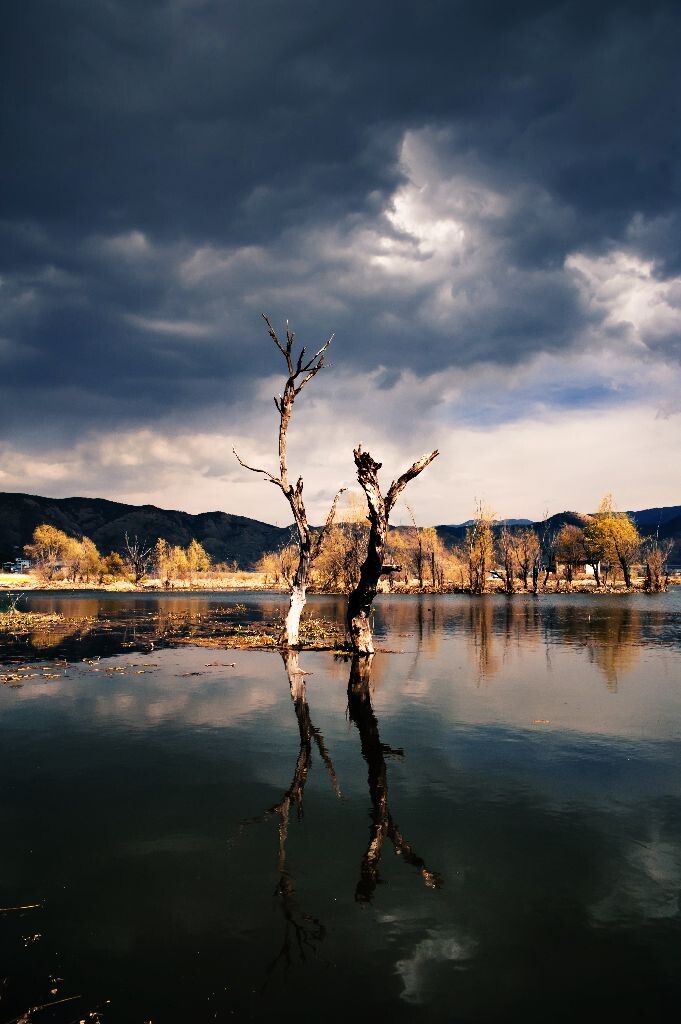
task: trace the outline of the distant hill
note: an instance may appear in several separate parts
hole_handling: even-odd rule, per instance
[[[436,531],[447,547],[452,547],[460,543],[464,539],[467,529],[475,521],[469,520],[461,524],[436,526]],[[548,529],[556,532],[567,523],[582,526],[587,517],[583,514],[571,512],[561,512],[547,519]],[[540,525],[528,519],[507,519],[505,520],[496,520],[494,524],[495,533],[498,533],[502,526],[506,525],[515,529],[520,529],[527,526],[537,527]]]
[[[0,492],[0,562],[12,559],[23,553],[23,546],[30,542],[35,527],[42,523],[48,523],[77,538],[84,536],[91,538],[103,554],[113,550],[122,553],[126,532],[153,545],[159,537],[164,537],[169,543],[186,547],[194,538],[200,542],[215,562],[236,562],[240,568],[251,568],[264,551],[276,549],[289,537],[289,530],[248,518],[217,511],[193,515],[179,511],[161,509],[152,505],[135,506],[97,498],[77,497],[58,499],[26,494]]]
[[[499,519],[495,520],[495,525],[500,526],[528,526],[533,524],[533,520],[522,518],[518,519],[514,518],[509,518],[507,519]],[[437,529],[460,529],[461,527],[465,528],[473,524],[475,520],[470,518],[463,523],[452,526],[447,526],[445,525],[437,527]]]
[[[675,519],[681,518],[681,506],[672,506],[668,507],[652,508],[639,511],[628,512],[636,521],[639,530],[653,531],[659,526],[665,525]]]
[[[671,506],[629,512],[643,537],[658,535],[660,540],[673,540],[673,546],[670,558],[671,564],[681,565],[681,506]],[[545,523],[533,523],[529,520],[505,520],[495,522],[495,532],[503,525],[518,527],[522,525],[530,525],[537,529],[541,526],[542,530],[546,528],[551,532],[557,532],[566,524],[582,526],[589,515],[565,510],[548,518]],[[465,536],[466,529],[472,521],[455,525],[445,525],[436,527],[439,536],[448,547],[456,546]]]
[[[160,536],[172,544],[186,547],[193,538],[202,544],[215,562],[235,562],[239,568],[251,568],[264,552],[277,549],[289,539],[290,527],[281,528],[249,518],[216,511],[194,515],[176,510],[165,510],[152,505],[137,506],[96,498],[77,497],[58,499],[27,494],[0,492],[0,563],[22,555],[24,545],[30,542],[35,526],[46,522],[75,537],[89,536],[103,554],[113,550],[122,552],[126,532],[153,545]],[[681,505],[630,512],[643,535],[659,534],[660,539],[672,539],[675,543],[670,561],[681,564]],[[464,537],[468,523],[436,526],[438,534],[449,548],[459,544]],[[583,525],[586,515],[566,510],[551,517],[547,521],[549,529],[556,532],[566,523]],[[540,526],[524,519],[509,519],[498,523],[498,527],[505,524],[517,529],[527,525]]]

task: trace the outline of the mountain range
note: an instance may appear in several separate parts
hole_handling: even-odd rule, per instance
[[[194,539],[198,540],[216,563],[236,563],[239,568],[251,568],[263,552],[276,549],[288,539],[291,531],[256,520],[219,511],[196,514],[162,509],[152,505],[133,505],[97,498],[74,497],[59,499],[27,494],[0,492],[0,562],[16,558],[23,553],[23,546],[30,542],[36,525],[47,523],[76,538],[89,537],[103,554],[113,551],[123,553],[126,532],[131,539],[137,537],[146,544],[153,545],[160,536],[171,544],[185,547]]]
[[[126,533],[151,545],[161,536],[171,544],[186,547],[194,538],[202,544],[214,562],[236,564],[238,568],[251,569],[264,552],[274,550],[286,543],[292,534],[289,527],[281,528],[246,517],[216,511],[197,514],[162,509],[152,505],[131,505],[99,498],[70,497],[60,499],[20,493],[0,492],[0,562],[11,560],[22,554],[24,545],[30,542],[36,526],[43,523],[53,525],[73,537],[90,537],[104,555],[112,550],[122,552]],[[658,534],[661,539],[673,539],[672,563],[681,563],[681,505],[629,512],[643,535]],[[449,547],[462,540],[469,523],[436,526],[438,534]],[[557,530],[566,523],[583,524],[585,516],[579,513],[563,512],[548,519],[548,529]],[[514,528],[531,524],[531,520],[512,519],[503,521]]]

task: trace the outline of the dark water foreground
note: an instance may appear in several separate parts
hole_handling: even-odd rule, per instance
[[[33,1021],[146,1022],[201,1022],[242,1019],[441,1021],[656,1021],[681,1004],[681,594],[653,597],[512,599],[449,597],[383,599],[377,610],[377,634],[383,649],[368,668],[317,651],[286,664],[273,652],[182,647],[145,650],[142,624],[159,615],[210,616],[226,597],[31,597],[32,608],[122,623],[121,630],[88,628],[86,662],[64,646],[70,637],[24,640],[23,663],[13,643],[0,650],[22,681],[0,685],[0,908],[0,923],[0,1024],[35,1006],[77,996],[34,1013]],[[282,603],[266,595],[229,595],[247,622],[271,617]],[[342,604],[323,597],[312,602],[315,615],[340,616]]]

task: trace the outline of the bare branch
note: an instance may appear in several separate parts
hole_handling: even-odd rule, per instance
[[[388,814],[388,825],[387,834],[393,844],[395,853],[400,856],[408,863],[417,869],[425,884],[429,888],[440,888],[443,884],[442,876],[438,872],[430,870],[421,857],[416,854],[411,845],[406,841],[393,821],[392,816]]]
[[[329,347],[332,342],[335,335],[332,333],[326,342],[302,368],[303,372],[305,372],[321,359],[320,367],[323,364],[323,355]]]
[[[323,736],[320,731],[313,727],[312,735],[317,745],[319,753],[326,767],[336,797],[340,799],[342,795],[340,787],[333,764],[325,744]]]
[[[283,489],[283,485],[281,479],[275,477],[268,471],[264,469],[250,466],[243,461],[238,454],[235,448],[233,446],[233,452],[237,460],[242,467],[250,471],[264,475],[268,480],[270,482],[279,486]]]
[[[341,488],[336,494],[334,498],[326,520],[324,525],[317,536],[315,540],[311,555],[311,563],[315,560],[319,554],[323,543],[334,522],[337,505],[339,498],[347,488]]]
[[[267,313],[263,313],[262,316],[263,320],[267,326],[267,332],[274,343],[279,349],[282,354],[286,357],[286,349],[280,340],[278,335],[272,326],[270,319]]]
[[[409,482],[417,476],[439,455],[439,451],[435,450],[430,455],[424,456],[418,460],[404,473],[395,481],[391,485],[385,499],[386,509],[389,512],[393,507],[399,495]]]
[[[295,388],[295,394],[298,395],[305,385],[323,368],[325,364],[323,355],[315,367],[311,369],[300,383]],[[303,373],[304,371],[306,368],[303,368]]]

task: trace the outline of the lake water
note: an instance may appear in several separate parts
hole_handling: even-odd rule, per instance
[[[240,601],[244,619],[270,618],[284,606],[283,598],[257,594],[148,596],[42,595],[27,598],[32,608],[78,616],[126,617],[125,630],[90,635],[83,658],[62,660],[68,629],[48,645],[24,647],[34,662],[21,683],[0,685],[0,907],[33,907],[0,911],[0,1022],[10,1021],[31,1006],[56,1003],[34,1015],[35,1022],[95,1020],[128,1024],[281,1019],[482,1022],[655,1021],[681,1002],[681,592],[656,596],[503,598],[458,596],[378,598],[376,616],[377,653],[369,669],[325,652],[304,652],[287,666],[277,652],[198,648],[144,649],[144,625],[157,613],[202,617]],[[314,597],[309,606],[315,615],[342,618],[340,599]],[[22,650],[5,645],[15,675]],[[131,641],[130,616],[141,624]]]

